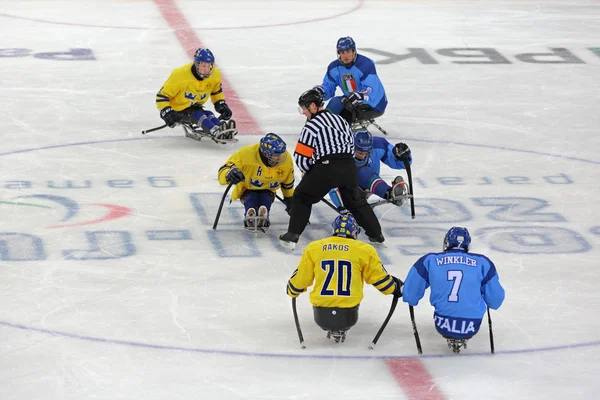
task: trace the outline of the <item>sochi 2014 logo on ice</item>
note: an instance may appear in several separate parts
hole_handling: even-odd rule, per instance
[[[202,241],[203,246],[209,245],[217,257],[263,257],[265,251],[286,251],[278,245],[277,235],[270,235],[259,241],[242,229],[243,207],[237,202],[226,206],[217,230],[211,229],[222,192],[184,192],[175,177],[152,176],[141,179],[107,179],[97,183],[90,179],[64,182],[4,181],[5,200],[0,201],[0,209],[4,214],[3,230],[0,234],[0,261],[83,260],[109,260],[130,257],[144,250],[157,248],[150,243],[157,241]],[[478,188],[482,194],[490,192],[484,188],[506,187],[501,192],[511,193],[511,187],[529,185],[541,193],[552,194],[572,189],[576,184],[575,178],[565,173],[545,176],[469,177],[448,176],[415,178],[414,185],[417,193],[416,210],[417,218],[411,221],[408,207],[379,206],[375,209],[389,243],[389,249],[381,253],[383,263],[391,262],[387,254],[417,255],[437,248],[448,224],[468,225],[476,220],[479,227],[473,231],[494,251],[516,254],[562,254],[587,252],[593,250],[590,244],[600,233],[600,226],[570,225],[569,216],[561,213],[569,208],[558,208],[559,202],[539,196],[473,196],[457,200],[426,195],[427,189],[434,186],[455,189],[460,186]],[[333,211],[315,206],[311,218],[312,225],[303,236],[308,242],[328,235]],[[284,208],[276,203],[273,207],[273,230],[283,230],[288,226]],[[128,206],[110,201],[84,201],[80,199],[92,199],[100,191],[104,198],[125,198]],[[176,213],[171,206],[156,200],[162,198],[179,198]],[[142,220],[132,208],[132,202],[147,210]],[[248,246],[231,246],[231,241]],[[20,195],[10,197],[11,189]],[[187,249],[195,244],[180,244]],[[131,195],[142,190],[144,195]],[[33,192],[23,196],[24,190]],[[128,190],[124,196],[119,190]]]

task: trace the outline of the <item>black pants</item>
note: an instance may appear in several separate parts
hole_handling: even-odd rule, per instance
[[[351,308],[341,308],[319,307],[313,306],[313,312],[315,323],[322,329],[326,331],[346,331],[355,325],[358,320],[358,313],[359,305]]]
[[[197,124],[198,120],[192,117],[192,114],[195,112],[204,110],[203,106],[199,104],[195,104],[191,106],[179,112],[178,112],[180,120],[181,123],[192,124]]]
[[[339,115],[343,118],[351,125],[356,121],[374,119],[381,116],[385,113],[377,111],[369,106],[364,104],[357,107],[354,111],[350,112],[348,109],[344,109]]]
[[[376,238],[382,234],[381,226],[371,207],[368,205],[364,191],[358,186],[358,171],[353,157],[348,154],[347,158],[333,158],[315,164],[310,171],[306,173],[294,191],[288,232],[300,235],[304,230],[309,220],[313,204],[318,203],[332,188],[338,188],[345,207],[350,212],[369,237]]]

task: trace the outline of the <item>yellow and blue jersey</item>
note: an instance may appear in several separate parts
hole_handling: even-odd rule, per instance
[[[224,95],[222,89],[221,74],[217,67],[213,67],[212,72],[208,78],[199,80],[193,73],[192,68],[195,68],[194,63],[189,63],[172,71],[170,76],[156,95],[156,104],[159,111],[168,106],[172,107],[176,111],[181,111],[195,104],[203,105],[210,98],[213,104],[220,100],[224,100]]]
[[[236,151],[218,171],[218,177],[220,185],[227,185],[226,176],[228,171],[234,166],[240,169],[243,173],[245,177],[245,181],[236,185],[231,198],[233,200],[239,199],[243,192],[247,190],[269,190],[275,193],[280,187],[284,197],[292,197],[294,190],[294,168],[291,155],[286,150],[286,155],[285,159],[281,165],[273,167],[267,166],[262,160],[259,153],[260,142],[257,144],[246,146]]]
[[[333,236],[311,242],[305,249],[297,269],[289,280],[287,287],[287,294],[293,298],[298,296],[314,283],[314,286],[310,294],[310,301],[313,306],[322,307],[350,308],[360,304],[363,298],[363,287],[365,282],[374,286],[384,294],[392,294],[396,289],[396,282],[385,270],[375,248],[371,245],[354,239],[336,236]]]

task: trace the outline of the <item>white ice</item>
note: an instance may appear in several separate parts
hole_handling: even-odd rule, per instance
[[[600,3],[593,1],[373,1],[369,0],[239,1],[6,1],[0,1],[0,133],[1,137],[0,260],[0,399],[579,399],[598,398],[600,361],[599,208],[599,69]],[[417,354],[406,305],[401,303],[374,351],[367,347],[388,312],[390,299],[367,287],[358,322],[343,345],[332,344],[313,322],[307,294],[298,298],[299,314],[308,349],[300,350],[285,285],[308,241],[327,236],[334,213],[321,203],[314,207],[311,221],[294,252],[283,251],[276,237],[286,230],[288,218],[280,204],[273,205],[272,228],[265,236],[251,236],[242,229],[240,202],[225,205],[217,231],[210,229],[224,188],[216,180],[217,170],[232,152],[271,131],[282,134],[292,151],[304,120],[295,107],[298,94],[321,81],[328,63],[334,59],[336,39],[353,35],[361,52],[375,60],[390,103],[379,124],[389,131],[390,142],[406,141],[413,151],[417,218],[411,221],[409,208],[377,207],[389,247],[379,251],[389,272],[403,279],[420,254],[440,250],[444,232],[453,225],[466,225],[473,235],[472,251],[486,254],[495,262],[507,297],[502,309],[492,312],[496,355],[490,356],[487,321],[463,353],[453,356],[434,328],[427,296],[415,310],[424,354],[419,359],[433,379],[411,383],[396,381],[384,360],[413,361]],[[190,61],[187,51],[158,8],[176,4],[201,42],[215,53],[219,67],[261,130],[240,135],[240,143],[231,147],[186,139],[180,129],[166,129],[142,136],[141,131],[161,124],[154,96],[172,69]],[[437,50],[451,48],[492,48],[511,62],[503,64],[458,64],[483,58],[451,57]],[[549,53],[551,48],[568,48],[582,63],[535,63],[519,60],[518,54]],[[73,48],[92,49],[94,60],[39,59],[39,53],[66,52]],[[410,48],[422,49],[437,63],[425,64],[414,58],[389,63],[386,54],[406,55]],[[383,177],[390,181],[397,173],[384,167]],[[81,188],[64,188],[68,181]],[[92,223],[107,216],[119,218]],[[559,58],[538,56],[537,61]]]

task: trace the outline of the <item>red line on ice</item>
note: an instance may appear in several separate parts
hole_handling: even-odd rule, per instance
[[[59,228],[72,227],[88,225],[95,224],[116,219],[124,217],[131,213],[131,209],[126,207],[117,205],[109,204],[99,204],[95,203],[91,205],[101,206],[108,209],[108,213],[100,218],[88,221],[85,221],[77,223],[48,226],[47,229]]]
[[[188,56],[192,58],[196,49],[204,46],[189,23],[186,18],[177,5],[176,0],[154,0],[164,18],[168,24],[174,31],[177,38]],[[234,113],[234,118],[240,133],[251,134],[260,134],[261,130],[257,122],[252,116],[231,85],[227,80],[223,71],[221,69],[223,89],[227,101]],[[215,57],[218,59],[218,52]],[[173,68],[178,67],[175,64]]]
[[[446,397],[438,387],[420,359],[386,359],[385,363],[406,396],[407,400],[446,400]]]

